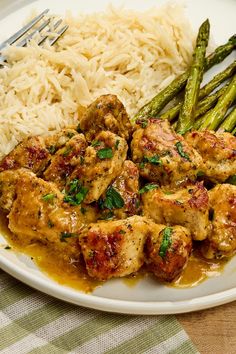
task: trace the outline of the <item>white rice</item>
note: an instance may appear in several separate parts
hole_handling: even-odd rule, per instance
[[[82,15],[74,19],[70,14],[66,15],[65,22],[69,24],[69,28],[60,41],[53,47],[39,47],[33,42],[26,48],[10,47],[5,53],[11,66],[0,70],[0,159],[9,152],[16,144],[29,135],[47,134],[68,125],[75,124],[79,119],[82,106],[86,106],[100,95],[109,93],[116,94],[124,104],[128,112],[132,116],[159,91],[167,85],[178,75],[184,71],[191,60],[194,42],[194,36],[182,6],[172,3],[159,8],[151,9],[143,13],[119,8],[109,7],[106,12],[89,15]]]

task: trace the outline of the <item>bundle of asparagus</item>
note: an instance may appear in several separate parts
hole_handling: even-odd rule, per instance
[[[223,71],[215,76],[211,81],[201,88],[200,87],[203,77],[203,73],[215,65],[223,61],[236,47],[236,35],[234,35],[223,45],[219,47],[209,56],[205,59],[205,54],[208,43],[210,30],[210,25],[208,19],[200,26],[197,38],[195,50],[193,56],[193,61],[191,67],[184,73],[172,81],[171,84],[159,93],[136,114],[134,121],[144,122],[150,117],[155,118],[167,119],[171,122],[178,133],[183,134],[192,129],[206,129],[226,131],[236,134],[236,109],[234,108],[231,113],[226,116],[228,110],[234,103],[236,99],[236,60]],[[161,114],[162,109],[177,96],[184,88],[184,99],[170,109]],[[222,84],[224,84],[220,89],[212,94],[212,92]]]

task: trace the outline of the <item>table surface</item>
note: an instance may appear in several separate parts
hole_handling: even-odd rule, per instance
[[[236,354],[236,300],[234,302],[207,310],[184,314],[178,315],[176,317],[182,325],[201,354]]]

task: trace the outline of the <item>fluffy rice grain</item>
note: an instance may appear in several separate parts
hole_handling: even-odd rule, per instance
[[[124,104],[128,112],[131,116],[177,76],[185,70],[191,59],[193,48],[193,34],[184,13],[183,7],[176,4],[169,4],[157,9],[151,9],[143,13],[124,9],[109,7],[106,12],[89,15],[81,15],[76,18],[67,13],[65,20],[69,25],[69,29],[58,43],[53,47],[39,47],[33,42],[26,48],[11,47],[6,51],[11,67],[0,70],[0,159],[9,152],[16,144],[29,135],[47,134],[68,125],[74,124],[79,120],[81,107],[89,104],[100,95],[109,93],[116,94]]]

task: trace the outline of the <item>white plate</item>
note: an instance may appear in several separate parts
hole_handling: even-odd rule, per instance
[[[121,280],[113,280],[108,282],[102,287],[95,290],[93,294],[89,295],[58,284],[41,272],[29,258],[16,252],[0,249],[0,265],[2,269],[23,282],[35,288],[60,299],[76,304],[96,309],[115,312],[134,314],[169,314],[187,312],[211,307],[236,300],[236,256],[227,265],[224,271],[219,277],[211,278],[195,287],[186,289],[178,289],[166,287],[150,279],[143,279],[135,287],[129,287]],[[75,15],[81,10],[88,12],[104,9],[107,3],[111,2],[116,5],[123,3],[130,8],[143,9],[166,2],[165,1],[139,0],[120,1],[98,0],[75,1],[69,0],[62,2],[47,0],[43,0],[27,6],[13,13],[0,22],[1,34],[7,37],[17,30],[25,17],[33,7],[41,11],[49,7],[53,13],[64,14],[65,9],[71,9]],[[190,0],[186,1],[188,15],[195,29],[207,16],[210,20],[211,31],[217,44],[224,43],[235,31],[236,0]],[[235,53],[225,61],[225,65],[235,58]],[[218,71],[223,67],[220,65],[211,72]],[[0,243],[5,243],[4,238],[0,236]]]

